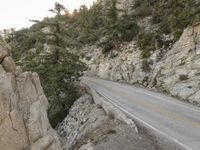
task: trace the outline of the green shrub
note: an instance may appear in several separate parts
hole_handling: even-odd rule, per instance
[[[156,0],[137,0],[135,1],[134,2],[133,9],[143,6],[152,6],[158,1]]]
[[[162,17],[159,13],[155,12],[151,15],[154,16],[152,18],[152,22],[153,24],[157,24],[161,22],[162,21],[161,17]]]
[[[113,49],[115,48],[115,46],[113,42],[108,41],[108,42],[103,45],[102,53],[105,54],[109,52]]]
[[[141,58],[145,59],[143,58],[149,58],[151,56],[151,52],[147,50],[143,50],[141,53]]]
[[[151,48],[152,44],[153,34],[151,33],[147,33],[143,32],[138,35],[137,45],[143,50],[147,50],[148,49],[149,50]]]
[[[136,9],[138,6],[139,8],[142,4],[142,0],[136,0],[134,3],[133,7],[131,8]]]
[[[159,25],[161,33],[167,34],[171,33],[171,30],[169,24],[168,25],[167,21],[162,21]]]
[[[124,15],[117,23],[116,29],[120,36],[119,37],[120,40],[128,42],[132,40],[139,32],[140,29],[138,25],[137,24],[136,18],[132,17],[128,15]]]
[[[183,32],[181,30],[177,30],[173,33],[175,41],[179,40]]]
[[[115,35],[111,35],[111,36],[106,38],[103,42],[99,43],[98,46],[100,46],[102,49],[102,53],[105,54],[109,53],[109,52],[115,48],[115,45],[117,38],[114,38]]]
[[[167,34],[173,34],[174,36],[174,40],[173,42],[178,40],[180,37],[182,33],[185,28],[200,20],[200,1],[193,0],[187,1],[189,0],[178,0],[172,1],[174,0],[165,1],[161,2],[156,0],[135,0],[133,9],[135,9],[134,14],[138,19],[140,19],[149,15],[152,15],[152,23],[154,24],[158,24],[159,26],[158,31],[160,35]],[[160,43],[159,44],[157,48],[163,47],[163,45],[166,49],[169,45],[169,43],[166,43],[161,40],[157,39],[155,34],[153,34],[153,38],[152,38],[148,40],[145,40],[149,38],[144,38],[144,36],[140,36],[138,39],[139,43],[138,45],[143,49],[148,48],[149,45],[152,50],[154,47],[155,42],[156,42]]]

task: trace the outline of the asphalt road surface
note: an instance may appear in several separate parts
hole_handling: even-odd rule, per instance
[[[165,137],[170,139],[177,143],[186,149],[195,150],[200,150],[200,109],[196,107],[159,93],[154,92],[141,88],[130,85],[94,78],[88,77],[83,77],[82,82],[100,94],[123,111],[150,128],[156,132],[165,136]]]

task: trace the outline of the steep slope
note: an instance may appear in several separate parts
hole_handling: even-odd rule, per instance
[[[199,79],[200,75],[200,46],[200,25],[198,24],[193,26],[185,29],[179,41],[175,43],[171,49],[160,59],[161,52],[157,51],[153,52],[148,59],[142,59],[141,56],[142,51],[139,49],[134,41],[120,46],[119,48],[112,51],[106,56],[101,54],[101,48],[94,46],[88,46],[83,48],[83,52],[87,54],[84,60],[90,67],[90,71],[89,74],[96,75],[102,78],[118,81],[131,83],[133,84],[138,83],[143,86],[160,90],[166,92],[171,95],[180,97],[181,99],[189,101],[194,104],[200,105],[200,83]]]
[[[60,150],[60,144],[56,132],[52,129],[48,119],[46,110],[48,106],[48,102],[43,92],[38,75],[36,73],[26,72],[23,73],[20,68],[16,66],[10,54],[10,50],[8,45],[0,38],[0,132],[0,149],[5,150],[29,150],[27,149],[36,150],[42,150],[46,149],[51,150]]]

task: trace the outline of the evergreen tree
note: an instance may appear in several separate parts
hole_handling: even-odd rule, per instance
[[[78,56],[71,53],[66,49],[67,43],[66,39],[64,38],[66,34],[65,26],[61,23],[62,17],[62,13],[67,13],[67,11],[62,4],[56,3],[55,8],[50,11],[56,14],[54,19],[44,21],[43,24],[51,29],[51,33],[44,33],[44,37],[48,39],[48,36],[55,37],[50,39],[49,39],[48,43],[52,46],[50,52],[46,52],[36,58],[31,58],[32,61],[25,66],[29,70],[33,70],[39,73],[46,94],[48,98],[50,103],[49,112],[49,116],[51,124],[54,126],[65,117],[69,109],[73,103],[78,97],[78,89],[76,83],[79,79],[82,74],[82,72],[85,68],[84,64],[80,62]]]

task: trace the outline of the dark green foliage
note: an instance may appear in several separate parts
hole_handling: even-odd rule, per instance
[[[108,28],[108,32],[110,32],[110,35],[108,39],[99,45],[102,45],[103,47],[103,53],[106,53],[115,48],[117,47],[115,46],[122,42],[128,42],[132,40],[133,40],[134,37],[136,37],[139,31],[139,26],[138,26],[135,18],[133,17],[127,16],[129,15],[123,15],[125,16],[120,19],[114,24],[113,25],[110,30]]]
[[[159,48],[164,46],[166,49],[169,45],[169,43],[165,43],[165,41],[162,41],[162,38],[157,36],[158,35],[162,36],[164,34],[169,34],[174,35],[174,41],[170,41],[173,42],[177,41],[180,37],[184,29],[189,26],[196,22],[200,22],[200,1],[192,0],[169,0],[165,1],[151,0],[135,0],[133,9],[135,9],[135,10],[134,14],[136,18],[142,18],[151,15],[152,17],[152,24],[157,24],[159,28],[157,32],[152,32],[151,39],[148,34],[149,33],[140,33],[140,35],[138,38],[138,45],[142,50],[146,50],[146,48],[150,49],[151,50],[155,50],[155,48]],[[157,43],[158,41],[158,47],[155,47],[155,43]]]
[[[73,14],[75,18],[72,20],[74,20],[74,24],[72,26],[73,30],[77,31],[79,33],[78,37],[75,37],[81,45],[88,44],[93,44],[102,38],[102,37],[106,36],[108,37],[106,40],[99,44],[103,49],[102,51],[103,53],[107,53],[116,47],[116,45],[120,44],[122,42],[126,41],[130,41],[138,34],[139,30],[139,28],[137,24],[136,18],[133,16],[125,14],[122,18],[118,18],[116,6],[116,0],[109,0],[111,1],[106,1],[106,6],[104,9],[102,5],[95,3],[89,10],[86,6],[82,6],[78,12],[75,11]]]
[[[141,53],[141,58],[149,58],[151,56],[151,52],[147,50],[143,50]]]
[[[154,50],[152,49],[153,47],[151,46],[154,46],[152,42],[153,42],[153,38],[155,38],[152,36],[155,36],[151,33],[147,33],[143,32],[138,35],[138,39],[137,43],[139,47],[143,50]]]
[[[16,32],[15,36],[12,40],[14,44],[13,45],[14,58],[22,60],[24,65],[23,67],[25,70],[37,72],[39,74],[44,91],[50,103],[48,113],[50,121],[53,127],[55,127],[59,121],[62,121],[68,112],[69,109],[74,102],[79,96],[79,93],[77,83],[82,73],[86,68],[84,64],[79,61],[79,57],[73,54],[66,49],[66,47],[70,47],[72,41],[67,38],[67,34],[68,29],[65,28],[65,24],[62,22],[65,18],[67,21],[67,14],[62,17],[61,12],[65,10],[63,6],[57,3],[56,2],[55,8],[51,11],[55,13],[55,17],[51,19],[45,19],[41,22],[37,22],[36,25],[32,26],[30,29],[26,29]],[[51,47],[50,52],[46,52],[43,50],[43,43],[48,43]],[[37,48],[37,53],[30,54],[25,51],[31,48]],[[43,27],[47,27],[51,29],[51,33],[45,33],[41,31]],[[22,53],[20,58],[19,53]],[[20,52],[17,50],[22,49]]]
[[[181,36],[183,32],[182,30],[177,30],[173,32],[173,33],[175,40],[178,40]]]
[[[142,6],[146,6],[151,7],[152,6],[157,2],[159,1],[156,0],[138,0],[134,1],[134,4],[133,9],[135,9]]]
[[[102,49],[103,47],[102,52],[104,54],[105,54],[109,52],[113,49],[115,48],[115,46],[113,42],[114,41],[104,41],[106,42],[102,43]]]
[[[80,61],[79,63],[78,57],[67,52],[61,47],[54,48],[52,53],[42,56],[37,56],[37,59],[33,58],[29,64],[28,61],[26,66],[25,66],[27,70],[36,71],[40,76],[41,80],[45,93],[47,96],[50,103],[49,114],[50,121],[53,126],[55,126],[59,121],[63,120],[62,115],[64,118],[68,110],[75,100],[79,97],[78,90],[76,83],[77,80],[78,82],[78,78],[82,75],[82,71],[84,70],[84,66]]]
[[[157,12],[153,12],[152,15],[152,22],[153,24],[157,24],[161,22],[162,20],[162,16]]]
[[[166,21],[162,21],[159,25],[161,33],[168,34],[172,33],[171,32],[171,30],[168,22]]]
[[[104,1],[107,3],[105,3],[106,9],[105,11],[106,19],[108,22],[109,23],[112,25],[113,24],[118,20],[117,11],[116,5],[117,1],[118,0],[112,0],[108,1]]]
[[[119,34],[119,37],[121,40],[129,42],[129,41],[133,40],[134,37],[138,34],[139,30],[139,26],[137,24],[136,18],[132,17],[131,16],[126,14],[127,15],[123,15],[122,17],[123,18],[118,21],[116,29]]]

